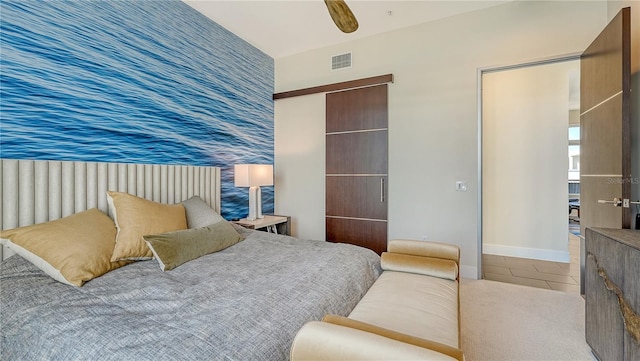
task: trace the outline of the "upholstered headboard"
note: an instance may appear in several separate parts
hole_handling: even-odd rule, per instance
[[[170,204],[183,201],[195,195],[199,196],[211,207],[220,213],[220,168],[200,166],[160,165],[114,163],[0,159],[0,228],[4,230],[54,220],[92,208],[98,208],[108,214],[106,191],[111,190],[129,193],[153,201]],[[0,254],[2,261],[14,253],[3,246]]]

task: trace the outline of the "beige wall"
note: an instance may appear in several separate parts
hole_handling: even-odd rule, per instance
[[[478,69],[499,65],[515,64],[582,51],[606,24],[606,2],[524,2],[520,1],[349,42],[346,34],[344,44],[315,50],[275,60],[276,91],[283,91],[389,73],[394,73],[395,81],[389,88],[389,238],[432,239],[461,246],[461,274],[466,277],[477,277],[478,253],[478,130],[477,79]],[[297,235],[305,238],[324,239],[324,116],[324,96],[315,95],[276,101],[275,116],[276,212],[291,215]],[[332,72],[329,68],[330,56],[352,50],[354,67]],[[468,192],[455,192],[456,180],[468,181]]]
[[[567,238],[568,160],[567,156],[569,115],[570,81],[580,70],[579,60],[575,60],[485,73],[482,78],[483,132],[483,251],[488,254],[569,262],[569,254]]]
[[[325,120],[324,93],[306,96],[279,100],[275,102],[275,112],[281,120],[275,122],[275,176],[276,214],[291,215],[291,234],[303,238],[324,240],[325,192],[324,184],[325,166]]]

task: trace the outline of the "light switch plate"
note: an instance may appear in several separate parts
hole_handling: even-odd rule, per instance
[[[467,191],[467,182],[465,181],[456,181],[456,191]]]

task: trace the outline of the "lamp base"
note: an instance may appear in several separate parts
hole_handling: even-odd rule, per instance
[[[264,218],[262,211],[261,194],[261,190],[259,186],[253,186],[249,188],[249,213],[247,217],[248,220],[254,220]]]

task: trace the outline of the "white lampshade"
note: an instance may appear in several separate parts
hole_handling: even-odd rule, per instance
[[[238,164],[234,166],[234,185],[238,187],[269,186],[273,185],[273,165],[243,164]]]
[[[260,186],[269,186],[273,185],[273,165],[267,165],[243,164],[234,165],[234,185],[237,187],[249,187],[249,213],[247,217],[248,220],[255,220],[263,217],[262,212],[261,193]]]

